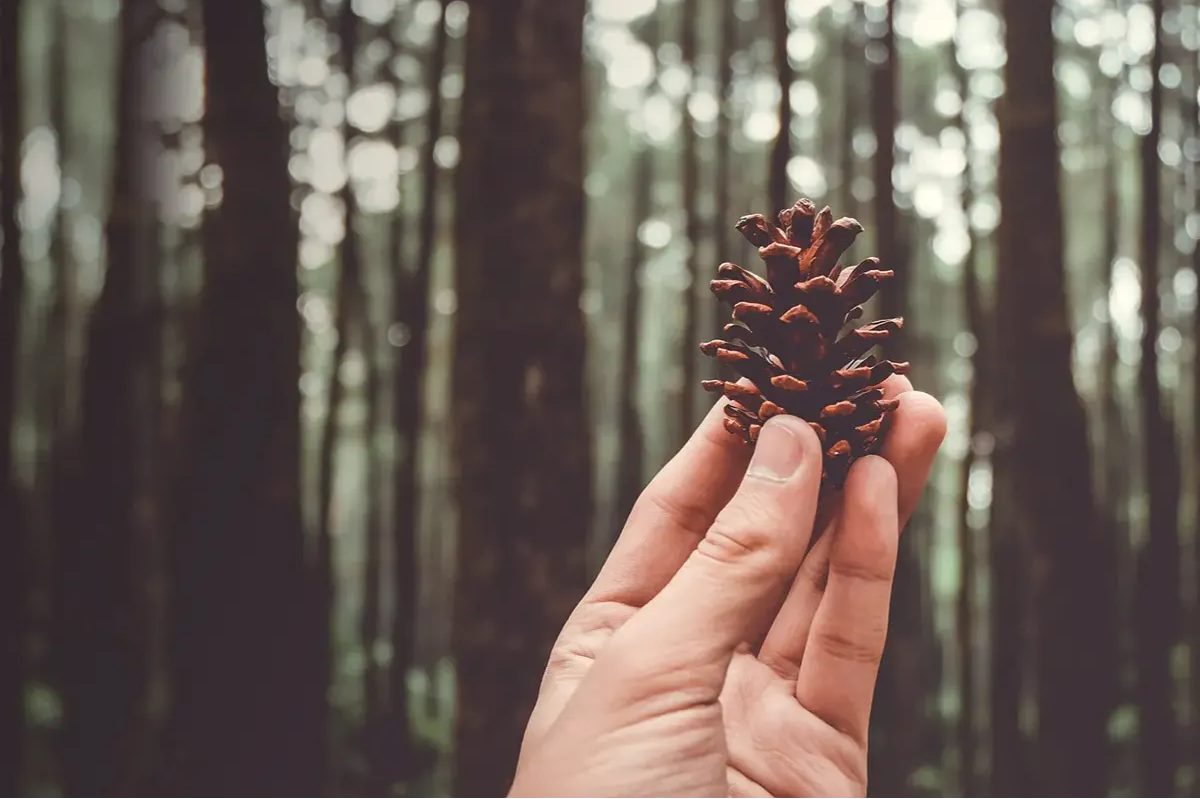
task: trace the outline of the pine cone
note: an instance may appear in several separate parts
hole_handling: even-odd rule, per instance
[[[867,352],[896,333],[904,322],[900,318],[875,321],[840,335],[846,324],[862,317],[862,307],[894,273],[879,269],[879,260],[872,257],[848,269],[837,262],[862,231],[862,226],[851,217],[834,221],[828,206],[819,212],[810,200],[804,199],[780,213],[777,226],[759,214],[743,217],[736,227],[765,261],[767,280],[732,263],[723,263],[709,287],[718,298],[733,305],[733,321],[724,327],[726,339],[703,343],[700,350],[735,369],[750,382],[703,381],[704,389],[727,396],[725,428],[753,444],[767,418],[787,412],[807,421],[820,438],[824,452],[822,493],[841,488],[853,461],[879,450],[890,414],[898,405],[898,399],[885,399],[880,385],[889,375],[906,373],[909,364],[876,359]]]

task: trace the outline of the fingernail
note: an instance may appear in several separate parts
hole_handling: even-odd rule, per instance
[[[773,481],[786,481],[796,473],[804,459],[804,446],[800,437],[786,421],[771,419],[763,428],[755,447],[754,453],[747,471],[747,476]]]

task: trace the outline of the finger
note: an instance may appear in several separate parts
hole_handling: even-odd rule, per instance
[[[870,710],[875,682],[886,639],[891,589],[897,555],[899,528],[897,509],[897,475],[890,463],[877,456],[868,456],[855,463],[846,484],[842,519],[831,538],[827,589],[813,620],[808,648],[797,678],[796,695],[801,705],[836,729],[865,744],[867,738]]]
[[[691,555],[665,588],[615,634],[604,656],[614,663],[626,659],[628,666],[671,679],[683,679],[716,701],[732,653],[741,643],[761,634],[774,616],[807,547],[817,501],[822,459],[818,440],[809,426],[795,417],[781,416],[769,420],[762,430],[742,484]]]
[[[898,512],[902,530],[917,506],[946,431],[945,413],[935,398],[922,392],[907,392],[902,395],[880,455],[894,466],[898,482]],[[845,493],[835,497],[831,507],[831,518],[823,534],[803,561],[784,603],[761,647],[759,657],[785,679],[794,679],[801,663],[813,618],[825,589],[832,529],[840,517]]]
[[[614,602],[639,608],[656,595],[678,570],[703,537],[720,511],[735,493],[751,456],[751,448],[724,428],[726,398],[722,398],[710,410],[689,440],[650,482],[638,498],[614,547],[583,602]]]

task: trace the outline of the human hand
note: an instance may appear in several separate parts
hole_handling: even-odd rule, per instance
[[[916,505],[945,432],[945,417],[938,402],[897,375],[884,384],[888,395],[901,398],[881,454],[856,462],[841,493],[817,514],[822,455],[815,435],[805,423],[791,416],[774,417],[764,427],[754,452],[723,430],[720,401],[682,449],[642,493],[598,578],[568,620],[552,652],[524,739],[511,795],[670,796],[841,796],[866,794],[868,727],[872,695],[885,640],[898,535]],[[809,552],[814,520],[824,534]]]

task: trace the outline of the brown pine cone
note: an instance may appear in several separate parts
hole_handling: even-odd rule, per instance
[[[902,318],[878,320],[840,334],[847,324],[862,317],[862,307],[894,273],[879,269],[879,260],[873,257],[849,268],[837,263],[863,228],[851,217],[834,221],[828,206],[818,213],[812,201],[802,198],[791,208],[781,211],[776,225],[760,215],[744,216],[735,227],[757,248],[766,268],[766,279],[729,262],[721,265],[709,288],[720,299],[733,305],[733,321],[724,327],[726,339],[702,343],[701,350],[745,376],[748,382],[703,381],[704,389],[727,396],[725,428],[753,444],[765,420],[786,412],[810,422],[825,449],[822,492],[841,488],[854,460],[879,450],[890,413],[899,405],[897,399],[885,399],[880,385],[889,375],[906,373],[909,364],[880,360],[866,353],[902,328]]]

